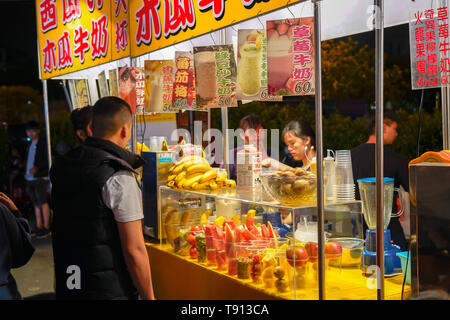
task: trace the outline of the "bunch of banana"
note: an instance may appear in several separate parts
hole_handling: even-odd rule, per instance
[[[186,156],[176,164],[169,169],[168,186],[172,188],[191,190],[215,190],[222,187],[233,188],[236,186],[236,181],[227,178],[227,173],[222,171],[217,171],[212,168],[206,160],[206,159],[200,156]]]

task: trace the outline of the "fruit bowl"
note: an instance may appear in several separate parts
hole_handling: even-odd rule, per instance
[[[350,267],[359,266],[361,263],[361,257],[364,245],[364,240],[357,238],[332,238],[328,240],[337,242],[341,245],[342,249],[342,267]]]
[[[316,192],[316,176],[313,174],[297,175],[293,172],[282,172],[281,175],[279,171],[278,172],[262,173],[260,177],[264,193],[273,201],[278,202],[283,205],[296,206],[301,206],[316,205],[317,201]]]

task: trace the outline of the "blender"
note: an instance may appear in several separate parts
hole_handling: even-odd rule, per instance
[[[376,223],[377,219],[376,200],[376,177],[357,179],[363,207],[364,219],[368,227],[366,231],[366,239],[361,261],[361,268],[365,274],[369,266],[376,265]],[[391,235],[390,230],[386,228],[389,224],[391,217],[397,217],[402,214],[402,210],[395,214],[392,213],[392,207],[394,191],[400,192],[398,188],[394,188],[394,178],[384,178],[384,264],[385,276],[391,276],[401,274],[401,259],[395,254],[401,251],[399,247],[391,243]]]

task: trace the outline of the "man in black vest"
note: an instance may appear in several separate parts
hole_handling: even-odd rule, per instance
[[[57,159],[51,169],[50,177],[52,184],[52,202],[54,206],[54,217],[52,225],[53,250],[55,269],[57,299],[137,299],[138,295],[143,299],[154,299],[149,261],[143,238],[142,227],[143,212],[141,194],[135,176],[135,170],[144,164],[142,158],[124,149],[131,136],[132,118],[131,109],[125,101],[116,97],[106,97],[97,101],[93,108],[92,132],[94,137],[88,137],[84,143]]]

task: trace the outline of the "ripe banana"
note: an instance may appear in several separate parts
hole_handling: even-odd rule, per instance
[[[194,183],[198,183],[201,178],[202,178],[202,174],[195,174],[192,176],[187,177],[185,182],[183,183],[183,187],[185,188],[189,188],[193,186]]]
[[[200,180],[199,183],[204,183],[208,181],[208,180],[215,179],[217,176],[217,171],[213,169],[211,169],[202,175]]]
[[[200,172],[203,173],[204,173],[210,170],[212,168],[208,165],[202,164],[196,164],[187,168],[187,174],[189,175]]]
[[[186,180],[187,179],[183,178],[178,182],[176,184],[178,188],[182,188],[184,184],[184,183]]]
[[[218,189],[218,185],[214,182],[210,183],[209,183],[208,187],[212,190],[216,190]]]
[[[236,183],[235,180],[227,179],[225,181],[225,186],[229,188],[234,188],[236,187]]]
[[[173,180],[178,176],[176,175],[171,175],[169,176],[167,181],[169,182]]]
[[[196,185],[192,187],[192,189],[197,191],[199,190],[203,190],[207,189],[210,183],[206,183],[202,184],[197,183]]]
[[[202,226],[207,224],[209,216],[211,215],[213,211],[211,210],[208,210],[204,211],[204,212],[201,217],[200,222]]]
[[[174,168],[172,173],[176,175],[177,175],[181,172],[182,172],[184,168],[184,164],[177,164],[175,168]]]
[[[180,181],[186,177],[186,171],[183,171],[177,175],[175,179],[174,179],[178,186],[180,182]]]
[[[173,181],[169,181],[168,183],[168,187],[173,188],[175,185],[175,181],[171,180]]]
[[[222,182],[226,180],[227,178],[227,173],[223,171],[219,171],[217,175],[216,182]]]
[[[187,226],[189,222],[190,217],[192,213],[192,211],[190,210],[188,210],[184,212],[180,221],[180,225],[183,226]]]

